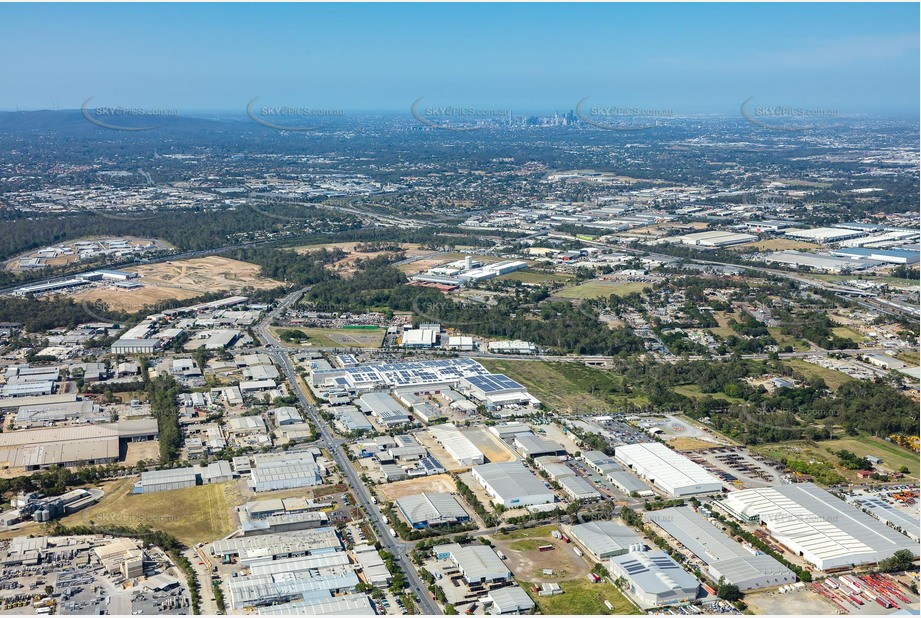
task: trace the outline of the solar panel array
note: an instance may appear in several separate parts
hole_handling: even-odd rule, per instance
[[[326,370],[314,372],[315,378],[328,374],[339,384],[343,379],[353,386],[381,384],[396,387],[417,384],[444,382],[455,382],[462,378],[489,374],[487,369],[472,359],[449,359],[383,364],[373,364],[350,366],[339,369]]]
[[[487,374],[467,377],[467,381],[474,387],[479,389],[485,393],[489,393],[508,390],[524,389],[522,385],[502,374]]]

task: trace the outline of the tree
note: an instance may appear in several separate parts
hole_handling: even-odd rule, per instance
[[[902,571],[908,570],[912,565],[914,556],[910,550],[903,549],[895,552],[893,556],[880,561],[879,566],[879,571],[886,573]]]
[[[717,587],[717,594],[720,598],[730,602],[740,601],[744,596],[738,586],[734,584],[726,583],[721,577],[721,580]]]
[[[903,474],[908,474],[910,473],[910,469],[906,466],[905,467],[904,465],[899,468],[899,472]]]

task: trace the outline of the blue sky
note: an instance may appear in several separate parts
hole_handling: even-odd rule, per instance
[[[177,4],[0,4],[3,36],[0,40],[0,109],[77,108],[92,95],[94,106],[137,106],[160,109],[241,111],[257,95],[261,104],[333,109],[405,111],[420,96],[427,105],[450,105],[521,111],[567,111],[585,96],[591,105],[637,106],[683,113],[737,113],[742,101],[753,95],[757,104],[833,109],[841,113],[917,114],[919,106],[919,4],[822,4],[311,4],[305,5]]]

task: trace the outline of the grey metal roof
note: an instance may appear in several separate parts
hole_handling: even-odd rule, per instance
[[[411,523],[439,523],[455,521],[461,518],[469,517],[469,515],[453,495],[446,493],[424,493],[405,497],[397,499],[397,505]]]
[[[576,525],[571,528],[571,535],[591,553],[600,558],[606,558],[627,551],[632,544],[643,544],[643,540],[631,529],[623,525],[618,524],[612,521],[596,521],[583,524]]]
[[[637,588],[649,595],[656,595],[660,597],[695,597],[698,587],[698,582],[694,577],[682,569],[666,552],[659,550],[653,551],[629,553],[614,557],[610,559],[610,565],[619,567]]]
[[[502,462],[486,464],[473,468],[505,502],[509,502],[514,498],[538,494],[547,494],[551,491],[531,472],[518,461],[512,462]]]

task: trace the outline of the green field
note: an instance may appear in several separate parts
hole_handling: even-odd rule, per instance
[[[567,274],[548,273],[527,269],[523,269],[498,277],[497,280],[521,281],[522,283],[533,284],[538,284],[554,282],[563,282],[570,281],[574,276]]]
[[[859,343],[863,342],[867,339],[863,335],[847,327],[833,327],[831,330],[834,335]]]
[[[270,331],[277,339],[279,331],[294,330],[307,334],[308,338],[301,344],[281,342],[283,346],[296,348],[305,346],[316,347],[346,348],[350,347],[361,348],[379,348],[386,333],[385,329],[346,329],[324,328],[288,327],[270,327]]]
[[[768,331],[778,343],[781,349],[789,344],[792,347],[794,352],[808,351],[810,348],[809,344],[804,340],[793,336],[783,334],[781,327],[769,327]]]
[[[634,292],[641,292],[644,288],[653,286],[653,283],[608,281],[593,280],[585,283],[564,289],[554,294],[560,298],[575,299],[585,299],[606,298],[613,294],[620,296],[625,296]]]
[[[856,470],[849,470],[838,465],[837,457],[825,449],[830,449],[834,451],[847,450],[859,456],[872,455],[881,458],[883,467],[896,471],[903,465],[909,468],[911,476],[918,478],[921,472],[917,455],[907,450],[878,438],[869,436],[845,437],[835,440],[815,442],[793,441],[765,444],[753,447],[754,450],[778,459],[783,456],[793,459],[823,461],[833,465],[836,471],[850,481],[857,483],[858,479]]]
[[[702,393],[699,387],[695,384],[693,385],[684,385],[672,387],[672,389],[675,393],[694,399],[702,399],[708,397],[725,401],[732,403],[744,403],[743,399],[731,397],[721,392],[709,393]]]
[[[518,551],[534,551],[547,542],[543,540],[533,539],[523,539],[511,542],[507,545],[510,549]]]
[[[94,523],[98,525],[112,524],[133,527],[144,526],[170,533],[189,546],[199,542],[210,542],[226,536],[233,530],[229,510],[243,501],[235,482],[212,484],[149,494],[132,494],[135,478],[129,478],[112,484],[105,489],[106,494],[99,503],[62,519],[62,523],[66,526]]]
[[[549,537],[554,530],[558,530],[558,526],[552,525],[545,525],[532,528],[520,529],[505,533],[495,535],[496,540],[503,541],[507,541],[519,539],[545,539]]]
[[[921,364],[921,354],[916,351],[911,351],[909,352],[902,352],[897,354],[896,357],[898,359],[915,366]]]
[[[559,582],[564,594],[541,597],[533,589],[533,584],[526,581],[521,581],[521,586],[527,591],[544,615],[635,615],[641,613],[625,596],[610,583],[592,583],[585,579]],[[608,601],[613,605],[613,610],[608,610],[603,601]]]
[[[791,359],[784,361],[788,364],[795,370],[808,378],[817,377],[821,377],[832,391],[836,390],[843,384],[854,379],[847,375],[838,371],[822,367],[797,359]]]
[[[562,413],[585,412],[610,412],[612,408],[627,401],[635,403],[646,403],[642,396],[625,396],[614,393],[607,396],[603,392],[618,388],[620,384],[620,377],[614,374],[575,363],[554,363],[539,361],[492,359],[483,358],[477,360],[493,373],[502,373],[528,387],[530,393],[536,397],[548,408]]]

